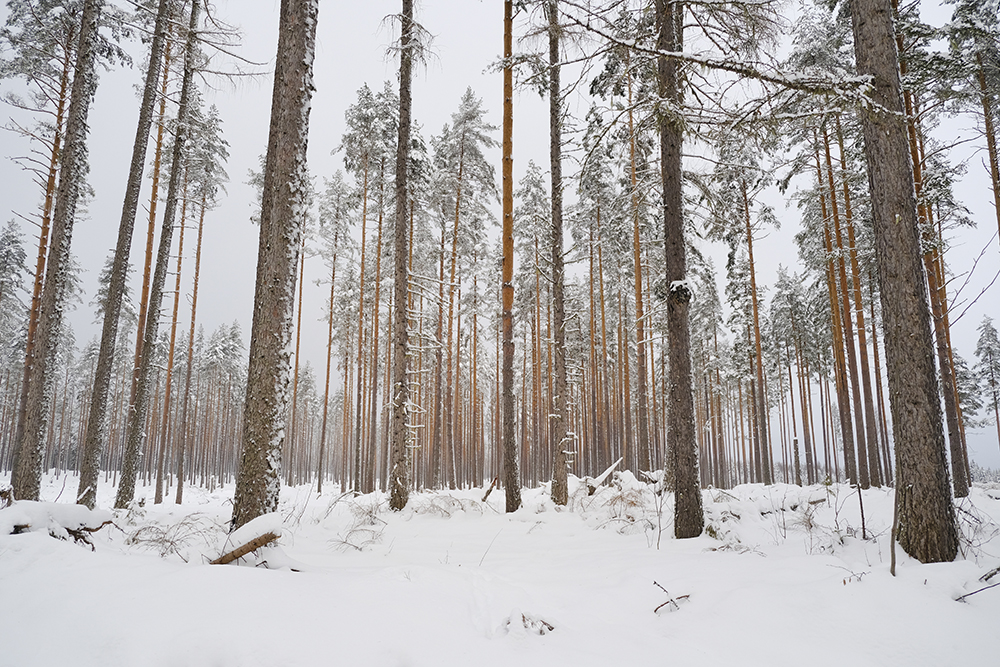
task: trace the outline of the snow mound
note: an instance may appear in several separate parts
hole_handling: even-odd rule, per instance
[[[112,516],[109,512],[100,510],[91,510],[84,506],[76,504],[63,504],[51,502],[23,501],[15,501],[11,506],[0,510],[0,535],[16,534],[30,532],[47,532],[54,537],[62,539],[69,539],[71,531],[94,531],[112,520]]]

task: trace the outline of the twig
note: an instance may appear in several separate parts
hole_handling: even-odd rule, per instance
[[[662,590],[670,599],[654,608],[654,613],[657,613],[660,609],[669,604],[673,604],[675,610],[679,610],[679,606],[678,601],[683,601],[689,599],[690,596],[687,594],[675,597],[670,597],[670,593],[654,579],[653,584]]]
[[[993,577],[1000,573],[1000,567],[997,567],[987,573],[979,579],[984,582],[989,581]]]
[[[480,567],[484,561],[486,556],[489,552],[493,544],[499,536],[503,529],[501,528],[491,541],[483,555],[479,563]]]
[[[966,598],[983,591],[1000,586],[1000,582],[981,588],[961,596],[955,599],[956,602],[963,602]]]

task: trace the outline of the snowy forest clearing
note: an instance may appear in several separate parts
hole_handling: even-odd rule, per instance
[[[977,487],[957,506],[965,559],[924,566],[897,550],[897,577],[890,576],[889,534],[892,520],[892,490],[875,488],[863,493],[867,540],[862,539],[857,491],[845,486],[742,485],[731,491],[704,490],[706,532],[700,539],[672,540],[672,508],[627,473],[588,498],[585,486],[571,477],[569,508],[556,510],[543,488],[524,490],[524,507],[504,515],[501,492],[482,502],[484,489],[414,494],[404,512],[392,513],[381,493],[355,497],[330,489],[318,497],[308,486],[281,489],[279,546],[262,549],[233,567],[206,564],[234,546],[226,542],[233,489],[190,489],[186,505],[134,505],[91,536],[94,548],[49,537],[45,529],[9,535],[23,517],[87,511],[65,503],[77,482],[46,475],[41,498],[59,505],[19,503],[0,511],[0,665],[181,665],[190,666],[313,665],[432,666],[661,664],[708,665],[905,665],[994,664],[1000,649],[1000,587],[955,600],[1000,581],[1000,575],[980,581],[1000,565],[1000,488]],[[152,498],[152,488],[140,487],[137,497]],[[97,511],[91,520],[99,525],[109,513]],[[98,496],[112,498],[109,485]]]

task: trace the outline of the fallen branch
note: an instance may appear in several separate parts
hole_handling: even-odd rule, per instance
[[[492,492],[497,485],[498,481],[498,476],[494,477],[490,486],[487,490],[485,494],[482,499],[482,502],[485,503]]]
[[[963,602],[966,598],[983,591],[1000,586],[1000,582],[981,588],[961,596],[955,599],[956,602]]]
[[[279,536],[272,532],[268,532],[229,552],[210,562],[210,564],[217,565],[215,564],[224,565],[230,563],[277,540]]]
[[[654,579],[653,584],[662,590],[670,599],[654,608],[654,613],[658,613],[660,609],[672,603],[674,610],[679,610],[679,602],[688,600],[690,596],[687,594],[675,597],[670,597],[670,593]]]
[[[987,573],[980,578],[980,581],[984,582],[988,581],[995,576],[1000,573],[1000,567],[997,567]]]

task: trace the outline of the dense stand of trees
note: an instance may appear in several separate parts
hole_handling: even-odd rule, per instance
[[[39,114],[38,129],[12,128],[38,139],[33,164],[41,196],[39,256],[32,273],[25,241],[12,223],[0,234],[0,469],[14,469],[15,494],[36,498],[41,470],[82,470],[78,500],[93,507],[99,474],[119,482],[118,507],[129,504],[135,478],[156,481],[156,503],[174,486],[229,483],[239,471],[235,524],[275,507],[278,484],[334,484],[360,492],[389,491],[398,510],[411,488],[506,487],[509,511],[519,506],[519,487],[551,481],[554,502],[567,503],[566,473],[595,477],[615,465],[676,494],[675,534],[687,538],[703,529],[699,487],[846,480],[863,488],[897,484],[899,542],[922,561],[952,558],[950,498],[967,495],[971,470],[964,431],[978,416],[999,418],[1000,344],[987,317],[971,369],[950,341],[948,240],[970,218],[952,189],[960,173],[928,131],[945,112],[977,117],[1000,220],[996,150],[1000,40],[995,2],[958,2],[951,22],[936,32],[920,24],[913,9],[882,0],[807,7],[789,28],[775,3],[592,3],[546,0],[518,5],[524,35],[545,36],[545,54],[513,52],[513,33],[506,36],[502,138],[477,92],[467,89],[447,124],[429,138],[411,115],[412,67],[426,36],[408,0],[401,7],[400,85],[363,86],[345,112],[346,129],[336,150],[345,165],[315,194],[304,162],[317,2],[283,0],[271,137],[259,177],[261,252],[248,375],[245,346],[237,324],[208,336],[195,327],[202,230],[220,193],[227,154],[219,117],[201,103],[193,76],[207,47],[198,1],[163,0],[137,9],[152,37],[119,248],[108,268],[97,305],[105,336],[77,350],[59,317],[73,295],[67,226],[84,185],[85,134],[76,125],[93,89],[92,60],[118,53],[92,39],[101,2],[13,1],[4,39],[17,55],[38,13],[66,7],[29,48],[37,55],[3,61],[3,77],[24,77],[38,92],[31,102],[8,96],[8,101]],[[519,67],[550,102],[549,173],[532,162],[513,183],[513,74]],[[290,343],[303,318],[302,273],[307,252],[325,262],[326,358],[315,371]],[[781,267],[774,285],[761,285],[757,263],[769,229],[778,226],[774,184],[800,208],[799,266]],[[136,305],[127,294],[127,254],[149,140],[153,140],[153,184],[143,288]],[[894,16],[895,40],[885,43],[856,25],[860,14]],[[189,330],[178,329],[181,279],[194,260]],[[727,265],[716,268],[695,239],[700,236],[728,245]],[[173,228],[178,228],[172,311],[163,304]],[[167,184],[157,261],[152,254],[160,181]],[[793,49],[783,64],[767,55],[790,28]],[[590,101],[584,118],[570,117],[569,94]],[[912,202],[912,238],[888,230],[892,220],[907,221]],[[569,67],[590,90],[562,83]],[[934,496],[936,525],[918,505]],[[856,72],[874,75],[875,92],[860,85]],[[502,149],[502,188],[498,189],[494,151]],[[514,30],[514,3],[506,2],[506,28]],[[931,39],[946,37],[949,49],[931,52]],[[905,120],[888,121],[897,98]],[[168,333],[160,328],[161,313],[173,312]]]

